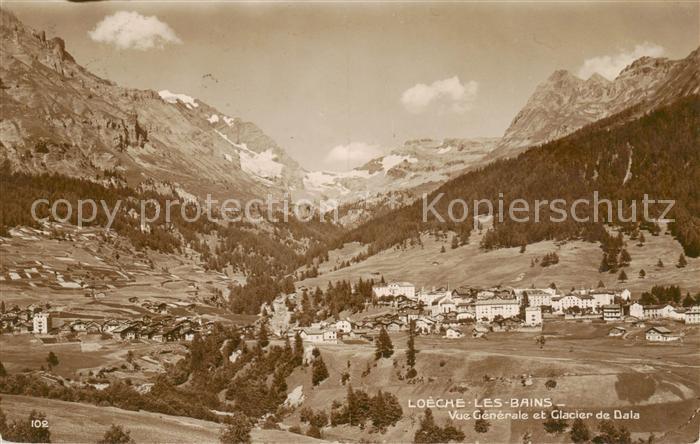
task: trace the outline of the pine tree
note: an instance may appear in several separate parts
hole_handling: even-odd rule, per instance
[[[628,278],[624,270],[621,270],[618,276],[618,280],[621,282],[625,282],[629,279]]]
[[[646,273],[644,269],[640,269],[639,273],[639,277],[643,279],[646,277]]]
[[[664,265],[663,261],[659,258],[657,263],[656,266],[663,269]]]
[[[304,352],[303,342],[299,332],[296,332],[294,340],[294,346],[293,351],[294,359],[293,357],[294,366],[299,366],[303,364],[303,360]]]
[[[267,326],[267,322],[263,320],[260,325],[258,333],[257,340],[259,346],[264,348],[265,347],[269,344],[269,336]]]
[[[389,358],[393,353],[393,345],[389,336],[385,328],[383,326],[376,341],[375,359],[385,358]]]
[[[0,360],[0,378],[5,377],[7,376],[7,372],[4,366]]]
[[[440,251],[440,253],[445,253],[446,251],[445,247],[446,246],[442,245]]]
[[[619,265],[620,267],[624,267],[629,265],[631,261],[631,257],[627,250],[626,249],[622,249],[620,253],[619,260]]]
[[[406,362],[408,367],[412,369],[415,367],[416,360],[415,337],[415,321],[411,321],[409,325],[409,334],[407,342]]]
[[[323,381],[329,377],[329,373],[325,364],[322,357],[320,356],[314,360],[312,367],[312,385],[315,386],[319,384]]]
[[[491,425],[490,422],[484,419],[480,416],[478,420],[477,418],[474,424],[474,430],[478,433],[487,433]],[[482,416],[484,412],[482,408],[482,410],[480,410]]]
[[[459,244],[459,241],[456,235],[452,237],[451,245],[451,249],[455,249],[458,248]]]
[[[682,253],[681,253],[677,264],[677,268],[684,268],[686,265],[687,267],[687,261],[685,255]]]

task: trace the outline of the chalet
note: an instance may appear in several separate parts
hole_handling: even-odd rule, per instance
[[[337,343],[337,332],[331,329],[321,330],[309,328],[304,328],[299,331],[300,336],[302,340],[307,341],[313,343]]]
[[[80,319],[76,319],[70,323],[70,327],[72,331],[77,332],[84,332],[86,329],[86,323]]]
[[[656,342],[666,342],[675,341],[680,339],[680,337],[672,334],[670,330],[664,327],[658,326],[649,328],[646,332],[645,335],[647,341]]]
[[[350,333],[353,328],[353,324],[347,319],[343,319],[345,320],[339,320],[335,323],[335,327],[336,331],[346,333]]]
[[[454,339],[465,337],[463,333],[459,328],[455,327],[449,327],[448,329],[447,327],[445,334],[445,338]]]
[[[626,332],[626,329],[622,327],[616,327],[618,326],[611,328],[609,331],[608,336],[615,337],[623,336]]]
[[[118,320],[111,319],[106,321],[102,324],[102,331],[109,333],[111,333],[115,330],[123,326],[123,322]]]
[[[140,338],[140,328],[136,326],[131,325],[115,330],[114,333],[119,335],[122,340],[136,340]]]
[[[192,329],[186,329],[182,332],[181,336],[184,340],[189,342],[193,341],[196,334],[196,331]]]
[[[388,331],[400,331],[405,329],[405,325],[401,322],[398,320],[392,320],[384,324],[384,328]]]
[[[476,317],[476,311],[474,302],[464,300],[457,302],[456,306],[457,318],[458,320],[475,319]]]
[[[427,317],[421,317],[415,321],[415,328],[417,333],[422,334],[430,334],[435,327],[435,321]]]
[[[99,323],[95,321],[90,321],[92,322],[85,323],[85,329],[84,331],[89,334],[98,334],[102,332],[102,328],[100,324]]]
[[[621,305],[617,304],[610,304],[602,306],[603,318],[604,321],[618,321],[622,319],[623,315],[623,310]]]

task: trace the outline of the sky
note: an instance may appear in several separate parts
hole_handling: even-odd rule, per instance
[[[254,122],[308,170],[348,170],[413,138],[500,137],[536,87],[556,69],[565,69],[585,78],[596,72],[613,79],[622,67],[643,55],[683,58],[700,45],[699,2],[497,3],[272,3],[183,2],[2,2],[30,27],[47,30],[47,37],[60,36],[75,59],[94,73],[128,87],[185,93],[218,108],[222,113]]]

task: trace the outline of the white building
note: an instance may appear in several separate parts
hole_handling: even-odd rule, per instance
[[[353,327],[352,323],[349,320],[345,319],[344,320],[340,320],[335,323],[335,327],[336,331],[345,333],[349,333],[351,332]]]
[[[684,313],[684,322],[687,324],[700,324],[700,306],[694,306]]]
[[[542,325],[542,313],[540,305],[535,307],[527,307],[525,310],[525,325],[530,326],[537,326]]]
[[[475,303],[477,322],[485,319],[489,321],[493,321],[495,317],[500,315],[503,319],[513,317],[519,315],[519,305],[517,299],[509,299],[494,298],[488,299],[477,300]]]
[[[450,292],[446,295],[434,300],[430,307],[432,316],[435,316],[439,314],[447,313],[456,311],[457,305]]]
[[[462,338],[464,335],[460,329],[456,327],[448,327],[446,331],[445,336],[446,338],[453,339]]]
[[[673,335],[671,331],[664,327],[656,326],[652,327],[646,331],[646,340],[654,342],[667,342],[679,340],[680,338],[679,336]]]
[[[636,302],[632,304],[631,304],[629,308],[629,312],[630,316],[636,317],[638,319],[643,320],[644,318],[644,308],[640,303]]]
[[[407,297],[411,299],[415,299],[415,287],[412,283],[406,282],[392,282],[385,285],[377,285],[373,287],[374,296],[378,297],[397,296],[402,295]]]
[[[595,306],[595,302],[593,297],[586,295],[568,294],[568,295],[552,297],[552,310],[557,313],[561,313],[576,306],[581,310],[588,309],[594,310]]]
[[[603,321],[618,321],[622,319],[623,315],[623,310],[620,304],[609,304],[602,307],[603,317]]]
[[[309,328],[305,328],[300,331],[300,336],[302,340],[313,343],[337,343],[337,331],[329,329],[320,330]]]
[[[50,315],[47,313],[40,312],[33,315],[33,333],[38,334],[47,334],[51,328],[51,322]]]
[[[514,289],[516,297],[520,302],[523,299],[525,294],[527,295],[527,305],[531,307],[552,306],[551,298],[557,294],[555,289],[548,288],[540,289],[530,288],[528,289]]]
[[[423,303],[427,308],[431,307],[434,301],[445,297],[452,294],[451,292],[444,290],[438,290],[432,289],[434,290],[428,291],[421,290],[417,297],[418,301]]]

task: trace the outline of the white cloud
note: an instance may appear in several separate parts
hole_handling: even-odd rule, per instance
[[[478,90],[478,83],[475,81],[470,81],[463,84],[457,76],[450,78],[436,81],[429,85],[421,83],[417,84],[403,92],[401,98],[401,102],[408,111],[416,114],[426,111],[431,105],[436,107],[441,111],[449,111],[457,113],[463,113],[470,109],[476,97]]]
[[[592,74],[597,73],[613,81],[623,69],[637,59],[643,56],[659,57],[664,54],[665,50],[663,47],[652,43],[645,42],[635,46],[634,49],[627,51],[622,51],[612,55],[605,55],[586,59],[578,72],[579,77],[585,79],[589,78]]]
[[[372,159],[382,155],[382,151],[378,145],[369,144],[362,142],[352,142],[345,145],[338,145],[332,148],[327,154],[324,160],[326,163],[341,167],[353,167],[361,165]]]
[[[143,51],[155,48],[162,48],[167,44],[173,43],[178,44],[182,42],[171,27],[154,16],[145,16],[136,12],[120,11],[106,17],[96,25],[94,29],[88,32],[91,39],[97,42],[111,44],[120,49],[134,49]]]

